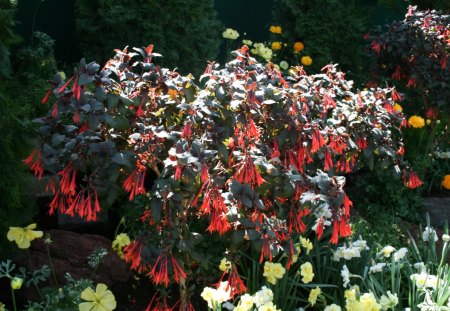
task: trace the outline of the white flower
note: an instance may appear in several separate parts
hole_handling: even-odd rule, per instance
[[[442,236],[442,240],[445,242],[449,242],[450,240],[450,235],[446,234],[443,234]]]
[[[378,263],[374,265],[372,265],[369,269],[369,273],[383,272],[382,271],[384,266],[386,266],[386,263]]]
[[[389,291],[388,290],[387,295],[388,296],[382,295],[380,299],[380,303],[382,307],[383,310],[387,310],[390,308],[392,308],[393,309],[398,303],[399,302],[397,294],[393,294]]]
[[[423,241],[430,241],[430,238],[434,240],[432,241],[438,241],[438,237],[436,232],[433,228],[429,227],[426,227],[422,234],[422,237]]]
[[[238,38],[239,37],[239,33],[235,30],[230,28],[227,28],[222,34],[222,35],[224,38],[234,40]]]
[[[361,250],[369,250],[369,247],[367,245],[367,241],[361,239],[361,236],[359,239],[351,243],[352,245],[352,247],[356,247],[360,249]]]
[[[416,263],[413,265],[415,269],[422,271],[420,272],[425,272],[426,270],[425,264],[423,262],[420,262]]]
[[[341,275],[343,279],[343,285],[344,287],[348,287],[348,285],[350,282],[350,273],[346,265],[344,265],[342,270],[341,271]]]
[[[282,68],[283,70],[287,70],[289,68],[289,64],[285,61],[281,61],[279,65],[281,69]]]
[[[420,274],[414,274],[410,276],[411,280],[415,281],[416,286],[419,288],[424,288],[422,287],[436,289],[437,283],[442,281],[438,279],[436,275],[431,275],[425,272],[421,272]]]
[[[408,249],[403,247],[404,248],[401,248],[393,254],[394,261],[397,262],[402,259],[404,258],[408,251]]]
[[[395,248],[391,246],[387,245],[389,246],[385,246],[378,254],[378,256],[382,255],[387,258],[389,258],[391,254],[391,253],[395,251]]]
[[[255,303],[256,307],[258,307],[264,304],[273,300],[273,291],[265,286],[263,286],[260,291],[257,292],[254,296],[253,302]]]
[[[227,301],[227,303],[226,301],[223,305],[222,303],[222,308],[227,309],[225,310],[229,310],[231,311],[235,309],[235,307],[232,303]]]

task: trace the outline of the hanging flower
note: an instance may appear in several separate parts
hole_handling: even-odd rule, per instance
[[[311,57],[309,56],[304,56],[301,58],[301,62],[304,66],[308,66],[312,64],[312,62],[313,62]]]
[[[233,40],[237,39],[239,37],[239,33],[235,30],[231,28],[227,28],[222,34],[223,38]]]
[[[81,298],[88,302],[83,302],[79,304],[79,311],[111,311],[115,309],[117,304],[114,296],[112,292],[108,290],[106,285],[102,283],[98,283],[95,291],[89,287],[85,289],[81,292]]]
[[[271,46],[272,50],[276,51],[281,49],[282,47],[282,43],[277,41],[276,42],[272,42]]]
[[[443,180],[442,181],[442,187],[448,190],[450,190],[450,175],[448,174],[449,175],[445,175]]]
[[[296,54],[300,52],[304,49],[304,44],[301,42],[295,42],[293,46],[294,54]]]
[[[9,241],[15,241],[19,248],[22,249],[26,249],[30,247],[30,242],[37,238],[42,238],[44,232],[40,231],[36,231],[32,230],[35,229],[37,225],[34,223],[24,228],[18,227],[10,227],[8,233],[7,232],[7,237]]]
[[[408,123],[414,128],[423,128],[425,125],[425,121],[422,117],[414,115],[415,116],[411,116],[408,120]]]

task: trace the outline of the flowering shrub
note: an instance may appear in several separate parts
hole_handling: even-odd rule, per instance
[[[437,114],[436,106],[448,112],[448,99],[450,95],[450,69],[450,16],[434,11],[420,11],[410,5],[404,20],[395,22],[390,25],[388,31],[384,32],[380,29],[365,37],[370,41],[370,56],[375,60],[374,77],[382,79],[386,77],[391,79],[394,83],[407,89],[411,103],[403,107],[413,112],[428,110],[428,114]]]
[[[319,237],[328,236],[331,243],[336,244],[340,236],[349,236],[351,232],[349,221],[351,202],[344,192],[345,178],[337,174],[344,174],[376,161],[391,162],[408,187],[418,187],[416,175],[402,158],[403,146],[399,129],[406,122],[390,98],[395,92],[391,89],[375,89],[355,93],[351,91],[352,83],[332,65],[325,67],[322,74],[308,76],[300,66],[284,76],[270,64],[263,66],[251,57],[247,46],[233,53],[236,58],[221,68],[213,62],[209,64],[197,85],[192,76],[182,76],[176,72],[153,65],[152,59],[158,56],[151,46],[120,51],[101,70],[98,64],[81,61],[77,72],[65,82],[57,75],[43,101],[52,103],[48,116],[36,120],[41,126],[42,143],[26,161],[36,176],[50,175],[47,188],[54,195],[49,211],[79,216],[89,221],[95,220],[101,209],[114,201],[118,192],[122,187],[141,214],[139,231],[133,233],[134,240],[123,249],[125,260],[131,263],[131,268],[145,273],[157,285],[168,286],[172,281],[184,288],[189,280],[195,278],[198,266],[208,268],[212,253],[205,235],[221,240],[222,252],[227,247],[231,253],[250,245],[259,253],[260,261],[272,259],[283,252],[287,255],[286,269],[292,264],[297,254],[293,241],[309,227]],[[231,297],[244,292],[246,288],[239,274],[238,263],[229,255],[231,266],[224,271]],[[187,295],[182,294],[182,306],[187,308]],[[301,245],[309,250],[308,240],[303,240]],[[305,278],[311,278],[311,272],[305,272]]]

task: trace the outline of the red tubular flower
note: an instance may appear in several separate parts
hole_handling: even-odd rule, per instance
[[[182,268],[181,268],[176,259],[172,256],[171,255],[171,259],[173,271],[173,277],[175,282],[180,283],[180,281],[186,279],[186,274]]]
[[[336,218],[334,221],[333,219],[333,226],[332,235],[330,241],[330,243],[335,244],[339,243],[338,242],[339,234],[339,222]]]
[[[366,149],[368,145],[366,138],[363,136],[362,136],[358,138],[356,142],[357,146],[362,150]]]
[[[42,104],[45,104],[46,103],[53,92],[53,88],[51,89],[49,89],[42,100],[41,101]]]
[[[176,180],[181,180],[182,175],[184,167],[178,164],[177,164],[175,169],[175,173],[174,178]]]
[[[76,192],[76,178],[77,172],[78,171],[74,170],[72,162],[68,162],[70,163],[61,171],[56,175],[61,175],[61,179],[59,183],[60,188],[62,193],[66,195],[73,196],[75,196]]]
[[[145,178],[146,174],[145,167],[142,165],[138,163],[138,167],[129,175],[125,181],[124,180],[123,186],[126,191],[130,193],[129,198],[131,202],[135,197],[136,196],[140,194],[145,194],[146,191],[144,185]]]
[[[201,173],[201,179],[202,183],[206,183],[210,178],[210,176],[208,172],[208,168],[206,164],[202,164]]]
[[[184,125],[183,130],[181,136],[182,138],[186,139],[190,139],[192,134],[192,131],[191,126],[189,122],[188,122]]]
[[[341,154],[347,147],[347,145],[340,136],[336,135],[330,135],[329,138],[329,147],[337,154]]]
[[[76,76],[72,76],[64,85],[59,88],[57,92],[58,94],[63,92],[67,87],[73,79]]]
[[[215,210],[212,213],[212,214],[209,226],[208,225],[207,231],[212,232],[218,232],[220,236],[221,235],[222,235],[231,229],[231,227],[228,221],[226,214],[222,212]]]
[[[251,156],[247,155],[242,165],[241,166],[236,172],[234,176],[235,179],[242,184],[246,183],[250,184],[253,188],[255,184],[259,187],[262,183],[266,182],[261,176],[253,163]]]
[[[343,199],[344,212],[345,216],[349,216],[350,214],[350,209],[352,205],[353,207],[353,203],[352,202],[344,192],[344,201]]]
[[[324,96],[324,100],[323,105],[325,109],[328,109],[330,107],[336,108],[336,103],[328,93],[327,92]]]
[[[241,294],[247,291],[247,289],[239,274],[235,265],[233,265],[229,275],[228,278],[228,285],[227,289],[230,288],[230,296],[233,297],[237,295]],[[220,285],[220,281],[219,284],[217,285]]]
[[[169,264],[171,265],[174,279],[178,284],[181,280],[186,278],[186,274],[179,265],[176,259],[171,255],[166,252],[162,252],[158,257],[154,265],[152,270],[147,275],[152,278],[153,282],[157,285],[159,284],[163,284],[167,287],[170,281],[169,276]]]
[[[396,91],[395,87],[393,87],[391,93],[391,97],[394,102],[397,102],[402,101],[402,98],[400,94]]]
[[[403,179],[404,185],[411,189],[413,189],[421,186],[423,183],[419,178],[416,172],[410,172],[409,174],[409,178],[408,181],[406,177],[404,174]]]
[[[170,308],[167,303],[167,299],[166,296],[158,297],[157,298],[158,292],[156,292],[152,298],[145,311],[170,311],[174,310],[174,307]]]
[[[278,148],[278,145],[276,137],[274,140],[274,145],[273,150],[270,156],[271,156],[271,159],[276,158],[280,158],[281,154]]]
[[[53,118],[57,118],[58,116],[58,106],[55,102],[54,105],[52,107],[52,111],[51,115]]]
[[[332,157],[331,153],[327,147],[324,152],[324,170],[327,171],[333,168],[333,164]]]
[[[270,243],[268,237],[263,237],[262,239],[263,245],[261,251],[260,259],[260,263],[262,263],[264,259],[268,257],[270,262],[272,261],[273,255],[270,248]]]
[[[371,43],[371,47],[373,51],[375,51],[378,55],[381,52],[382,46],[380,43],[375,40],[374,39]]]
[[[142,242],[140,241],[133,240],[131,243],[124,247],[123,251],[124,253],[124,258],[127,263],[131,263],[131,269],[136,270],[140,268],[141,266],[141,258],[142,246]]]
[[[396,69],[392,75],[391,77],[394,81],[394,79],[399,80],[401,80],[402,77],[401,68],[398,64],[396,68]]]
[[[426,112],[426,114],[427,118],[433,120],[437,119],[438,115],[438,110],[434,108],[428,108]]]
[[[312,144],[311,151],[314,153],[318,151],[324,144],[325,146],[325,142],[318,128],[316,128],[313,130],[312,137]]]
[[[38,177],[38,179],[41,179],[43,175],[43,164],[41,159],[42,157],[42,151],[37,148],[32,151],[32,152],[27,158],[23,160],[24,163],[28,166],[29,166],[34,175]]]
[[[339,235],[343,237],[347,237],[351,235],[352,233],[351,228],[348,222],[348,218],[346,217],[341,217],[339,224]]]
[[[416,88],[417,86],[417,82],[415,78],[411,78],[408,80],[407,87],[412,87]]]
[[[315,233],[316,231],[317,239],[320,240],[323,234],[324,228],[324,220],[322,216],[321,218],[319,218],[316,228]]]
[[[401,147],[397,150],[396,154],[399,155],[404,156],[405,150],[403,146],[399,146]]]
[[[306,224],[302,221],[302,218],[309,214],[309,209],[304,209],[299,211],[293,208],[291,208],[289,212],[287,220],[288,224],[288,232],[292,234],[293,231],[297,233],[301,233],[305,232],[306,228]]]
[[[441,68],[441,69],[445,69],[447,65],[447,55],[443,55],[440,60]]]

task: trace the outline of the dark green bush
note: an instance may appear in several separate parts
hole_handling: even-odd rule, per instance
[[[177,67],[184,73],[190,72],[197,74],[204,70],[207,60],[212,60],[217,56],[221,38],[220,34],[221,24],[217,19],[212,0],[176,0],[170,1],[158,0],[154,1],[142,0],[135,1],[89,0],[76,0],[76,25],[81,49],[87,60],[95,59],[102,62],[108,59],[115,48],[128,46],[146,46],[151,43],[155,45],[155,49],[165,56],[158,63],[171,68]]]
[[[0,78],[4,78],[9,76],[11,70],[10,57],[10,51],[9,49],[11,45],[18,40],[17,36],[13,33],[12,29],[14,25],[14,19],[13,19],[16,9],[13,1],[7,0],[0,0],[0,66]]]
[[[302,41],[305,46],[304,53],[311,56],[313,60],[312,69],[316,72],[331,62],[338,63],[353,79],[361,73],[366,60],[362,57],[363,51],[363,35],[368,29],[367,11],[364,7],[362,1],[355,0],[351,1],[321,0],[314,1],[304,0],[276,0],[274,6],[274,22],[283,27],[282,39],[286,42]]]

